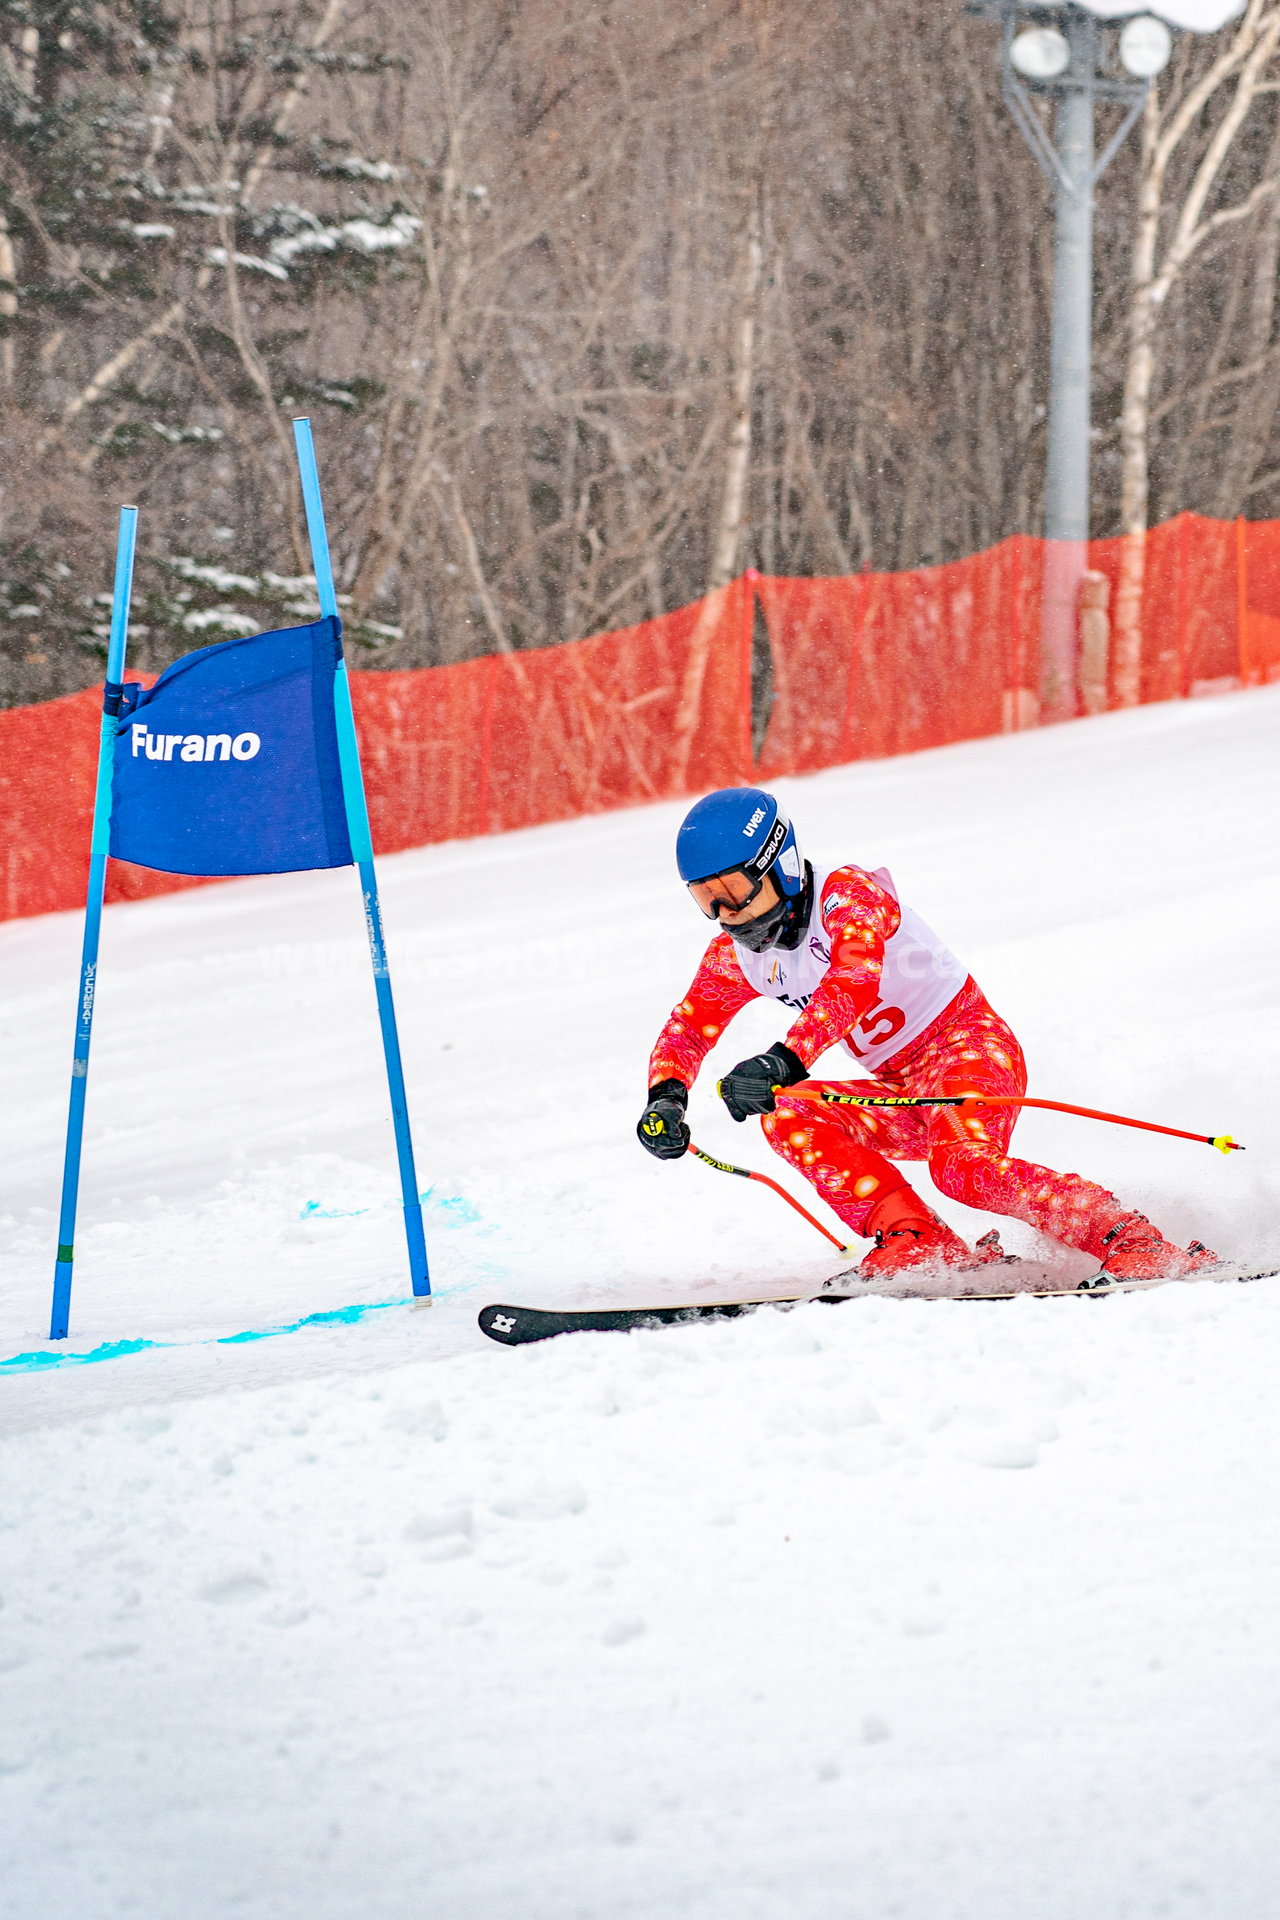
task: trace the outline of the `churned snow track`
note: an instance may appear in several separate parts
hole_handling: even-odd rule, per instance
[[[454,1915],[844,1916],[1265,1916],[1274,1911],[1279,1688],[1274,1657],[1277,1447],[1270,1367],[1242,1374],[1242,1355],[1276,1351],[1280,1303],[1262,1290],[1199,1289],[1097,1303],[1016,1303],[996,1309],[881,1302],[454,1360],[121,1411],[13,1440],[8,1448],[0,1790],[7,1815],[0,1912],[100,1914]]]
[[[581,1916],[901,1920],[1271,1920],[1280,1881],[1275,1390],[1280,1284],[1196,1286],[1098,1302],[863,1303],[507,1351],[482,1342],[473,1317],[484,1300],[672,1297],[830,1271],[822,1243],[770,1196],[693,1164],[652,1164],[632,1139],[651,1037],[694,968],[703,932],[673,879],[670,841],[682,808],[666,806],[398,856],[380,863],[439,1301],[240,1344],[227,1337],[395,1296],[404,1266],[389,1124],[355,886],[349,873],[236,882],[107,912],[70,1348],[137,1336],[169,1344],[122,1359],[0,1381],[0,1915],[367,1919],[576,1920]],[[1278,690],[1145,711],[782,783],[811,854],[883,862],[1023,1033],[1036,1092],[1240,1137],[1241,1157],[1028,1112],[1019,1147],[1108,1180],[1174,1227],[1255,1265],[1280,1252]],[[63,916],[0,928],[0,1358],[41,1348],[46,1327],[80,926]],[[694,1096],[695,1137],[710,1150],[768,1165],[758,1131],[731,1125],[705,1090]],[[773,1007],[748,1009],[708,1071],[779,1036]]]

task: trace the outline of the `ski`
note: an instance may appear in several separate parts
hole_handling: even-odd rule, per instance
[[[483,1307],[477,1319],[481,1330],[500,1343],[513,1346],[551,1338],[561,1334],[586,1331],[611,1332],[674,1324],[688,1320],[738,1318],[764,1305],[793,1306],[810,1296],[799,1295],[763,1300],[743,1300],[691,1305],[679,1304],[614,1309],[550,1310],[500,1304]]]
[[[696,1321],[732,1319],[772,1306],[784,1310],[806,1303],[842,1304],[858,1297],[979,1302],[1058,1298],[1095,1299],[1170,1285],[1211,1282],[1249,1283],[1278,1276],[1276,1268],[1233,1272],[1224,1270],[1160,1279],[1110,1281],[1101,1276],[1066,1286],[1027,1285],[998,1287],[978,1282],[978,1276],[989,1269],[977,1268],[954,1277],[971,1283],[947,1292],[917,1276],[913,1285],[907,1275],[894,1280],[859,1281],[857,1274],[837,1275],[819,1287],[788,1294],[692,1303],[666,1303],[614,1308],[546,1309],[498,1303],[485,1306],[478,1315],[479,1329],[498,1343],[514,1347],[577,1332],[618,1332]],[[1008,1259],[994,1264],[1005,1270],[1028,1264]]]

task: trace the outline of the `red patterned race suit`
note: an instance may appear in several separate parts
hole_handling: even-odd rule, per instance
[[[874,1078],[855,1080],[856,1091],[889,1095],[978,1092],[1023,1094],[1027,1083],[1025,1062],[1016,1036],[930,929],[896,899],[889,876],[849,865],[815,876],[811,914],[795,952],[751,955],[723,931],[709,945],[686,997],[673,1011],[650,1057],[649,1086],[673,1078],[691,1087],[705,1057],[737,1011],[762,993],[800,1009],[784,1041],[807,1067],[837,1042],[874,1070]],[[1102,1258],[1106,1233],[1128,1212],[1108,1191],[1084,1179],[1011,1156],[1007,1149],[1020,1108],[993,1105],[962,1116],[954,1109],[873,1109],[816,1105],[785,1090],[761,1123],[772,1148],[800,1170],[854,1233],[860,1233],[875,1202],[906,1183],[891,1161],[924,1160],[939,1191],[971,1207],[1020,1219],[1068,1245]],[[848,1090],[848,1081],[806,1081],[803,1089]]]

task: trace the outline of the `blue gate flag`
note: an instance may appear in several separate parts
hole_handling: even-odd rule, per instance
[[[127,686],[115,738],[109,851],[112,856],[162,871],[210,878],[339,867],[354,861],[345,811],[334,704],[334,676],[342,656],[340,620],[331,615],[309,625],[223,641],[188,654],[167,668],[150,690]]]

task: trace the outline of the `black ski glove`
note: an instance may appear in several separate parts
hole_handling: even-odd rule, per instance
[[[643,1146],[656,1157],[663,1160],[681,1157],[689,1147],[691,1135],[684,1118],[688,1099],[688,1088],[678,1080],[670,1079],[650,1087],[648,1103],[637,1127],[637,1134]]]
[[[788,1086],[809,1078],[809,1070],[784,1042],[778,1042],[768,1051],[740,1062],[719,1083],[718,1090],[734,1120],[742,1123],[748,1116],[773,1112],[775,1104],[773,1089],[775,1085]]]

